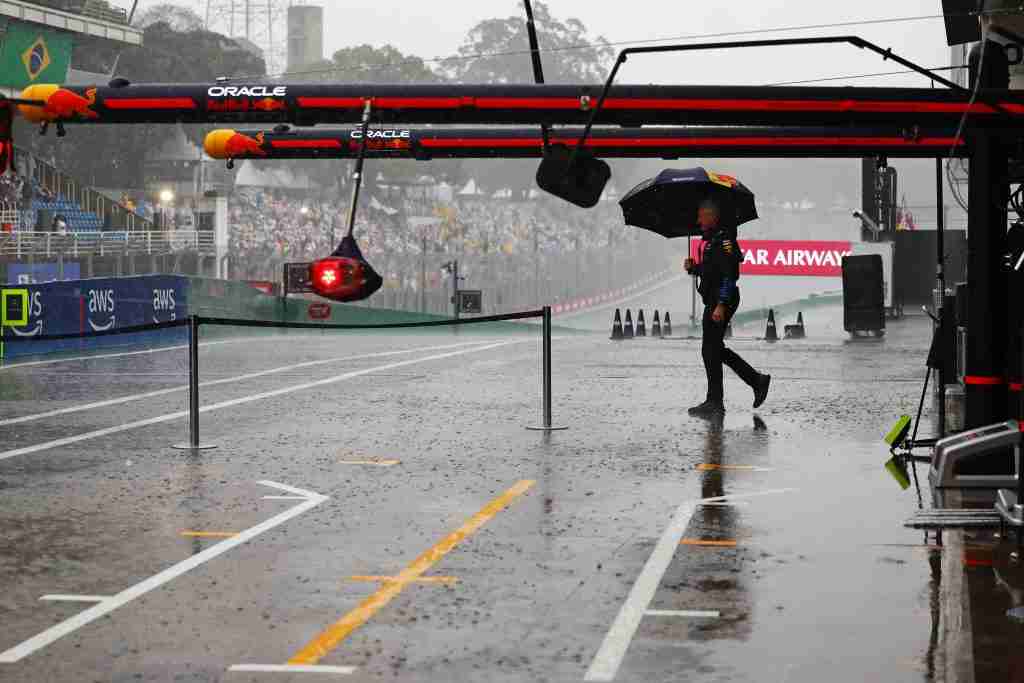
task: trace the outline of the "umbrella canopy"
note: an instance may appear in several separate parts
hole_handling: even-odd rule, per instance
[[[701,230],[697,223],[697,209],[702,200],[711,199],[719,203],[722,226],[733,227],[757,218],[753,193],[734,177],[708,171],[701,167],[685,169],[666,169],[653,178],[647,179],[628,192],[619,202],[627,225],[646,229],[669,238],[701,235]]]

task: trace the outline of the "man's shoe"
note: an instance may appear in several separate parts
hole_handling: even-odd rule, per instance
[[[688,414],[697,417],[711,417],[719,415],[724,415],[725,409],[722,402],[709,399],[697,406],[688,409]]]
[[[759,377],[758,383],[754,391],[754,399],[753,408],[758,408],[765,402],[768,393],[772,375],[764,374]]]

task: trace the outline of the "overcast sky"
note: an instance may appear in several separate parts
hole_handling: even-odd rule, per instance
[[[941,13],[941,0],[864,0],[842,3],[818,0],[734,0],[727,2],[632,0],[625,2],[594,2],[590,0],[549,0],[551,11],[560,21],[573,16],[581,20],[591,33],[615,41],[641,40],[810,25],[934,15]],[[453,55],[470,28],[482,19],[524,15],[519,0],[437,0],[413,2],[406,0],[308,0],[325,8],[325,57],[345,46],[366,43],[376,46],[390,43],[402,51],[426,58]],[[803,47],[740,50],[696,55],[641,56],[632,60],[621,70],[621,82],[754,84],[896,70],[900,67],[854,47],[836,46],[819,48]],[[753,35],[748,38],[857,34],[925,66],[941,66],[950,62],[941,18],[899,23],[814,29],[804,31]],[[917,75],[850,81],[857,84],[927,85],[927,80]],[[188,4],[204,15],[206,0],[181,0],[176,4]],[[156,4],[157,0],[141,0],[140,9]],[[267,0],[251,0],[254,7]],[[240,8],[246,0],[235,0]]]
[[[812,0],[734,0],[727,2],[632,0],[625,2],[594,2],[590,0],[551,0],[549,6],[556,19],[579,18],[591,32],[614,42],[853,21],[941,14],[940,0],[863,0],[853,3]],[[353,43],[394,44],[397,48],[423,57],[444,56],[454,52],[470,28],[480,20],[497,16],[523,16],[522,3],[515,0],[436,0],[416,3],[393,0],[346,0],[342,2],[325,2],[326,48],[329,52]],[[621,71],[621,82],[696,83],[766,83],[815,77],[894,70],[892,64],[851,47],[810,48],[794,47],[709,53],[705,55],[643,56],[632,59]],[[799,31],[799,35],[814,36],[854,33],[930,67],[949,63],[941,18],[902,23]],[[924,84],[924,78],[902,79],[901,84]],[[786,34],[753,37],[781,37]]]

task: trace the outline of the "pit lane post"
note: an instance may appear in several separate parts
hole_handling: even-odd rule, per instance
[[[548,432],[566,430],[567,426],[553,426],[552,412],[551,359],[551,306],[544,306],[543,310],[542,337],[543,335],[542,354],[543,411],[543,425],[538,427],[527,427],[528,430]]]
[[[187,450],[192,452],[217,448],[211,444],[200,444],[199,435],[199,362],[198,355],[199,317],[195,315],[189,315],[189,442],[185,444],[179,444],[172,446],[177,450]]]

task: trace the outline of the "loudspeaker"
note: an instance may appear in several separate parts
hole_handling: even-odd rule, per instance
[[[945,23],[947,42],[950,46],[964,43],[980,41],[981,33],[977,17],[971,14],[981,9],[981,4],[976,0],[942,0],[942,7]]]
[[[864,331],[879,331],[885,329],[885,317],[883,275],[883,268],[881,255],[844,256],[842,266],[844,319],[844,328],[847,332]]]
[[[590,208],[596,205],[611,174],[611,169],[607,163],[594,157],[588,152],[581,150],[570,167],[569,162],[573,151],[563,145],[551,145],[541,162],[536,173],[536,183],[544,190],[575,205],[585,208]]]
[[[979,42],[972,47],[968,57],[968,89],[974,89],[977,78],[981,76],[980,88],[990,88],[1005,89],[1009,87],[1009,64],[1005,49],[1002,45],[989,39],[984,46]],[[981,62],[984,55],[984,63]]]

